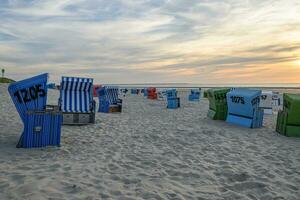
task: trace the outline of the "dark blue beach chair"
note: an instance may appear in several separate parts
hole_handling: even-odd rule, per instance
[[[98,112],[108,113],[113,112],[121,112],[122,110],[122,99],[119,98],[119,91],[118,87],[106,86],[103,87],[98,89],[97,92],[99,100],[99,108]]]
[[[170,109],[176,109],[180,107],[180,98],[177,97],[177,93],[176,89],[168,89],[170,90],[166,90],[167,102],[167,108]]]
[[[139,93],[139,89],[136,88],[132,88],[131,90],[131,94],[136,95],[140,94]]]
[[[190,94],[189,95],[189,101],[199,101],[200,99],[201,89],[192,89]]]
[[[227,122],[230,123],[243,126],[250,128],[258,128],[262,126],[263,124],[263,120],[264,112],[263,108],[259,107],[261,95],[261,90],[239,89],[235,89],[227,93],[227,99],[228,109]]]
[[[47,109],[46,103],[47,101],[47,86],[48,74],[44,74],[27,79],[10,84],[8,88],[9,93],[14,103],[22,121],[24,125],[24,129],[22,134],[17,145],[18,148],[31,148],[35,147],[56,146],[60,145],[62,114],[61,112]]]
[[[146,88],[144,88],[144,97],[148,97],[148,89]]]
[[[63,124],[70,125],[78,125],[91,124],[95,123],[95,108],[96,104],[93,98],[93,78],[66,77],[62,77],[60,87],[59,110],[63,112]]]

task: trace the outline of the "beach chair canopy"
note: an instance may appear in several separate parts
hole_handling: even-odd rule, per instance
[[[300,137],[300,95],[298,94],[284,94],[283,97],[283,110],[280,110],[278,113],[276,128],[276,131],[281,134],[284,135],[291,137]]]
[[[244,126],[250,128],[257,128],[262,126],[263,118],[263,109],[259,107],[260,100],[261,96],[261,90],[239,89],[235,89],[227,93],[228,114],[226,122]]]
[[[272,101],[273,96],[273,92],[271,91],[262,91],[262,94],[260,100],[260,104],[259,106],[264,109],[265,114],[272,114],[272,109],[273,105],[272,107],[273,101],[272,103],[273,99]]]
[[[37,76],[20,81],[12,83],[9,85],[8,90],[17,110],[23,122],[25,121],[25,115],[27,111],[42,111],[46,108],[47,96],[47,86],[48,74],[46,73]]]
[[[60,88],[60,105],[61,111],[65,112],[86,113],[90,112],[92,108],[93,100],[93,79],[91,78],[68,77],[62,77]]]
[[[166,90],[166,94],[168,99],[173,98],[177,98],[177,93],[176,89],[168,89],[170,90]]]
[[[226,96],[230,89],[226,88],[220,89],[211,89],[207,90],[207,96],[209,100],[209,108],[213,110],[217,110],[220,106],[218,105],[226,105],[226,113],[227,111],[227,101]]]
[[[111,105],[116,104],[118,101],[119,97],[118,93],[119,95],[119,88],[114,86],[105,86],[104,89],[104,95],[106,95],[106,99],[109,103]]]
[[[237,114],[243,116],[252,118],[253,116],[253,109],[254,107],[259,105],[260,101],[261,94],[261,90],[238,89],[237,89],[230,91],[227,95],[227,99],[228,107],[229,111],[228,112],[232,114]]]
[[[283,99],[284,99],[283,110],[288,113],[288,117],[287,122],[289,124],[295,124],[300,125],[300,95],[298,94],[284,94]]]
[[[202,90],[196,89],[191,89],[191,94],[194,95],[200,95],[200,91]]]

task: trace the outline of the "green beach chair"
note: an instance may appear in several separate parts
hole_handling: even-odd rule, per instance
[[[207,90],[204,90],[203,96],[204,98],[208,98],[208,94]]]
[[[222,89],[211,89],[207,90],[208,97],[209,103],[209,110],[207,116],[212,119],[215,120],[226,120],[227,114],[227,109],[228,111],[227,105],[226,94],[231,90],[228,88],[224,88]]]
[[[278,112],[277,120],[276,131],[281,134],[290,137],[300,137],[300,94],[289,94],[285,93],[283,96],[283,109]]]

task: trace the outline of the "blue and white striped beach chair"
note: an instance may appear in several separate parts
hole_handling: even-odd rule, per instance
[[[98,89],[97,94],[98,92],[99,102],[99,108],[98,112],[102,112],[106,113],[113,112],[121,112],[122,110],[122,99],[119,99],[119,94],[118,96],[119,91],[118,87],[106,86],[103,87]]]
[[[63,124],[74,125],[81,125],[86,124],[95,123],[95,102],[93,99],[93,78],[66,77],[62,77],[60,85],[60,94],[59,105],[60,109],[63,113]]]
[[[60,141],[61,129],[62,115],[60,111],[47,110],[46,101],[47,103],[47,86],[48,74],[44,74],[27,79],[10,84],[8,88],[9,93],[14,103],[24,125],[24,130],[21,136],[17,145],[18,148],[24,148],[43,147],[51,145],[54,146],[60,146]]]

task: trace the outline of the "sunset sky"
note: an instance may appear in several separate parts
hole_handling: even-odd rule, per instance
[[[160,83],[171,82],[208,84],[271,83],[300,83],[300,0],[294,0],[84,0],[0,0],[0,68],[5,68],[9,77],[20,79],[39,73],[49,72],[52,81],[58,81],[62,75],[82,76],[95,78],[97,83]]]

